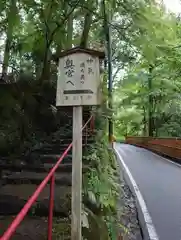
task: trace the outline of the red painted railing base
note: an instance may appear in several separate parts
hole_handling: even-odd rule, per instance
[[[120,233],[117,240],[123,240],[123,238],[121,234]]]

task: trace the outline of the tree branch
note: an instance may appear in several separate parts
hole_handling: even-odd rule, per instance
[[[70,11],[62,21],[63,22],[59,23],[57,21],[56,25],[57,23],[57,27],[52,31],[49,42],[49,46],[52,42],[53,40],[53,38],[58,29],[62,27],[67,20],[68,20],[70,16],[74,11],[75,9],[78,5],[80,1],[81,0],[77,0],[77,1],[73,6],[73,8],[71,5],[72,9]]]
[[[121,66],[119,66],[113,76],[113,83],[118,73],[121,69]]]
[[[92,14],[89,10],[85,15],[84,27],[83,30],[81,38],[80,46],[83,48],[86,48],[87,46],[89,32],[91,27],[92,19]]]

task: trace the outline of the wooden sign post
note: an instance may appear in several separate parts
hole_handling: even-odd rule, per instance
[[[58,74],[57,90],[56,103],[57,106],[73,106],[73,136],[72,179],[72,215],[71,240],[81,240],[82,238],[81,220],[82,208],[82,106],[87,105],[91,106],[100,104],[101,98],[100,66],[100,59],[104,58],[104,53],[88,49],[74,48],[61,53],[59,61]]]
[[[73,152],[72,173],[72,214],[71,235],[71,239],[81,240],[82,239],[81,234],[81,215],[82,207],[81,209],[82,199],[82,106],[77,106],[79,107],[73,107]]]

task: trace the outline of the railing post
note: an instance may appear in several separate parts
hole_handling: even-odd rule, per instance
[[[55,174],[53,174],[50,180],[50,189],[49,204],[49,209],[48,224],[48,240],[52,240],[52,234],[53,220],[53,216],[54,200],[54,194],[55,178]]]

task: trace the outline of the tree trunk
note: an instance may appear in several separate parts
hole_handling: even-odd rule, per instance
[[[14,14],[16,7],[16,0],[11,0],[10,3],[10,7],[8,11],[7,9],[7,25],[6,40],[5,45],[4,56],[2,70],[2,80],[5,80],[7,75],[9,61],[10,55],[10,51],[13,35],[13,24],[12,18]]]
[[[51,56],[50,45],[48,42],[45,50],[45,51],[43,63],[43,65],[40,81],[41,83],[45,81],[45,80],[49,80],[50,78],[50,62]]]
[[[72,48],[72,44],[73,34],[73,13],[69,16],[68,20],[67,29],[67,47],[66,45],[67,49]]]
[[[143,136],[147,136],[147,127],[146,114],[146,110],[144,106],[143,109]]]
[[[74,10],[72,10],[72,8],[67,5],[69,4],[66,4],[66,8],[65,11],[66,15],[69,15],[67,19],[68,20],[67,22],[67,26],[66,31],[67,29],[67,35],[63,35],[62,38],[66,38],[64,39],[57,44],[56,48],[56,52],[53,57],[54,61],[58,62],[59,56],[62,50],[64,49],[64,50],[72,48],[73,32],[73,24]],[[64,46],[63,44],[65,40],[67,44]],[[71,13],[69,16],[70,11]]]
[[[10,54],[11,38],[10,39],[9,34],[7,34],[7,37],[5,45],[4,57],[3,61],[2,72],[2,80],[6,80],[7,73],[9,60]]]
[[[154,133],[154,126],[153,111],[153,104],[152,89],[152,75],[153,67],[154,66],[150,65],[149,70],[148,85],[148,90],[149,94],[148,101],[148,135],[152,137],[153,137]]]
[[[92,20],[92,14],[88,9],[87,12],[85,15],[84,26],[81,38],[80,47],[85,48],[87,47],[88,41],[88,37],[91,26]]]

